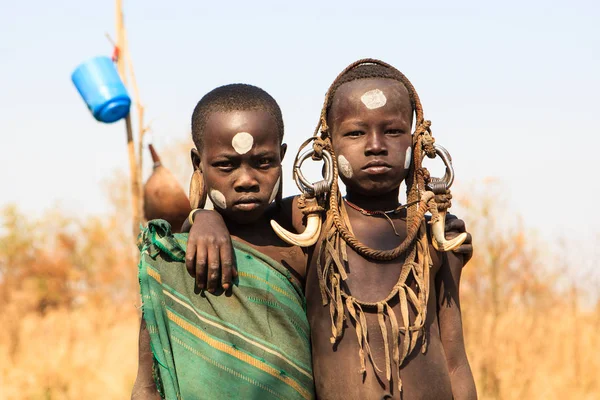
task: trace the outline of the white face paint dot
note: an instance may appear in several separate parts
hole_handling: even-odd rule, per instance
[[[409,169],[411,163],[412,149],[411,147],[408,147],[406,151],[404,168],[407,169]]]
[[[226,201],[225,197],[220,191],[213,189],[211,189],[209,194],[210,194],[211,201],[212,201],[214,205],[222,209],[226,209]]]
[[[281,178],[279,177],[274,187],[273,188],[271,195],[269,199],[269,203],[273,202],[275,199],[279,190],[280,182]]]
[[[345,177],[349,179],[353,176],[353,171],[351,166],[349,162],[343,155],[339,155],[338,158],[338,165],[340,173]]]
[[[361,97],[361,100],[365,106],[369,109],[376,109],[382,107],[386,104],[387,100],[384,94],[381,90],[377,89],[373,89],[364,93]]]
[[[253,137],[250,133],[246,132],[239,132],[233,137],[232,142],[232,146],[238,154],[244,154],[248,152],[252,148],[253,144]]]

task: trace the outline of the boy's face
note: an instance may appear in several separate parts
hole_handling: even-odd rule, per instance
[[[396,190],[407,176],[412,156],[412,139],[411,132],[413,111],[408,91],[400,82],[390,79],[373,78],[357,80],[343,84],[337,89],[329,112],[328,123],[331,129],[332,145],[337,158],[339,174],[348,191],[370,196],[383,194]]]
[[[267,207],[275,198],[279,188],[281,172],[281,161],[285,153],[285,144],[280,144],[278,128],[275,120],[268,112],[261,110],[246,111],[216,112],[211,114],[206,122],[201,153],[192,151],[192,161],[195,167],[200,167],[203,173],[208,195],[215,206],[228,218],[238,223],[246,223],[253,222],[261,216]]]

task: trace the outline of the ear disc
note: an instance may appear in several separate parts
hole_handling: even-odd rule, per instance
[[[190,205],[192,209],[204,208],[206,202],[207,194],[202,172],[198,169],[196,169],[193,174],[191,178],[189,192]]]

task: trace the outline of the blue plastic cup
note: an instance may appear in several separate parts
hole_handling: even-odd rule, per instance
[[[125,117],[129,112],[131,104],[131,100],[124,85],[119,76],[114,64],[110,58],[103,56],[99,56],[91,59],[79,65],[73,72],[71,77],[74,84],[96,120],[106,123],[111,123],[119,120]]]

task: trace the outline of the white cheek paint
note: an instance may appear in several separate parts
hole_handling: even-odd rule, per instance
[[[238,154],[244,154],[248,152],[252,148],[253,144],[253,137],[250,133],[244,132],[239,132],[233,137],[232,142],[232,146]]]
[[[412,149],[411,147],[408,147],[406,151],[404,168],[407,169],[409,169],[411,163]]]
[[[365,106],[369,109],[376,109],[384,106],[387,101],[386,97],[382,91],[378,89],[375,89],[368,91],[361,96],[361,100]]]
[[[338,165],[340,173],[345,177],[349,179],[353,176],[353,171],[351,166],[349,162],[343,155],[339,155],[338,158]]]
[[[210,193],[210,198],[214,205],[222,209],[226,209],[226,203],[225,196],[219,191],[211,188]]]
[[[269,203],[273,202],[276,198],[279,190],[280,184],[280,178],[279,177],[274,187],[273,188],[271,195],[269,199]]]

